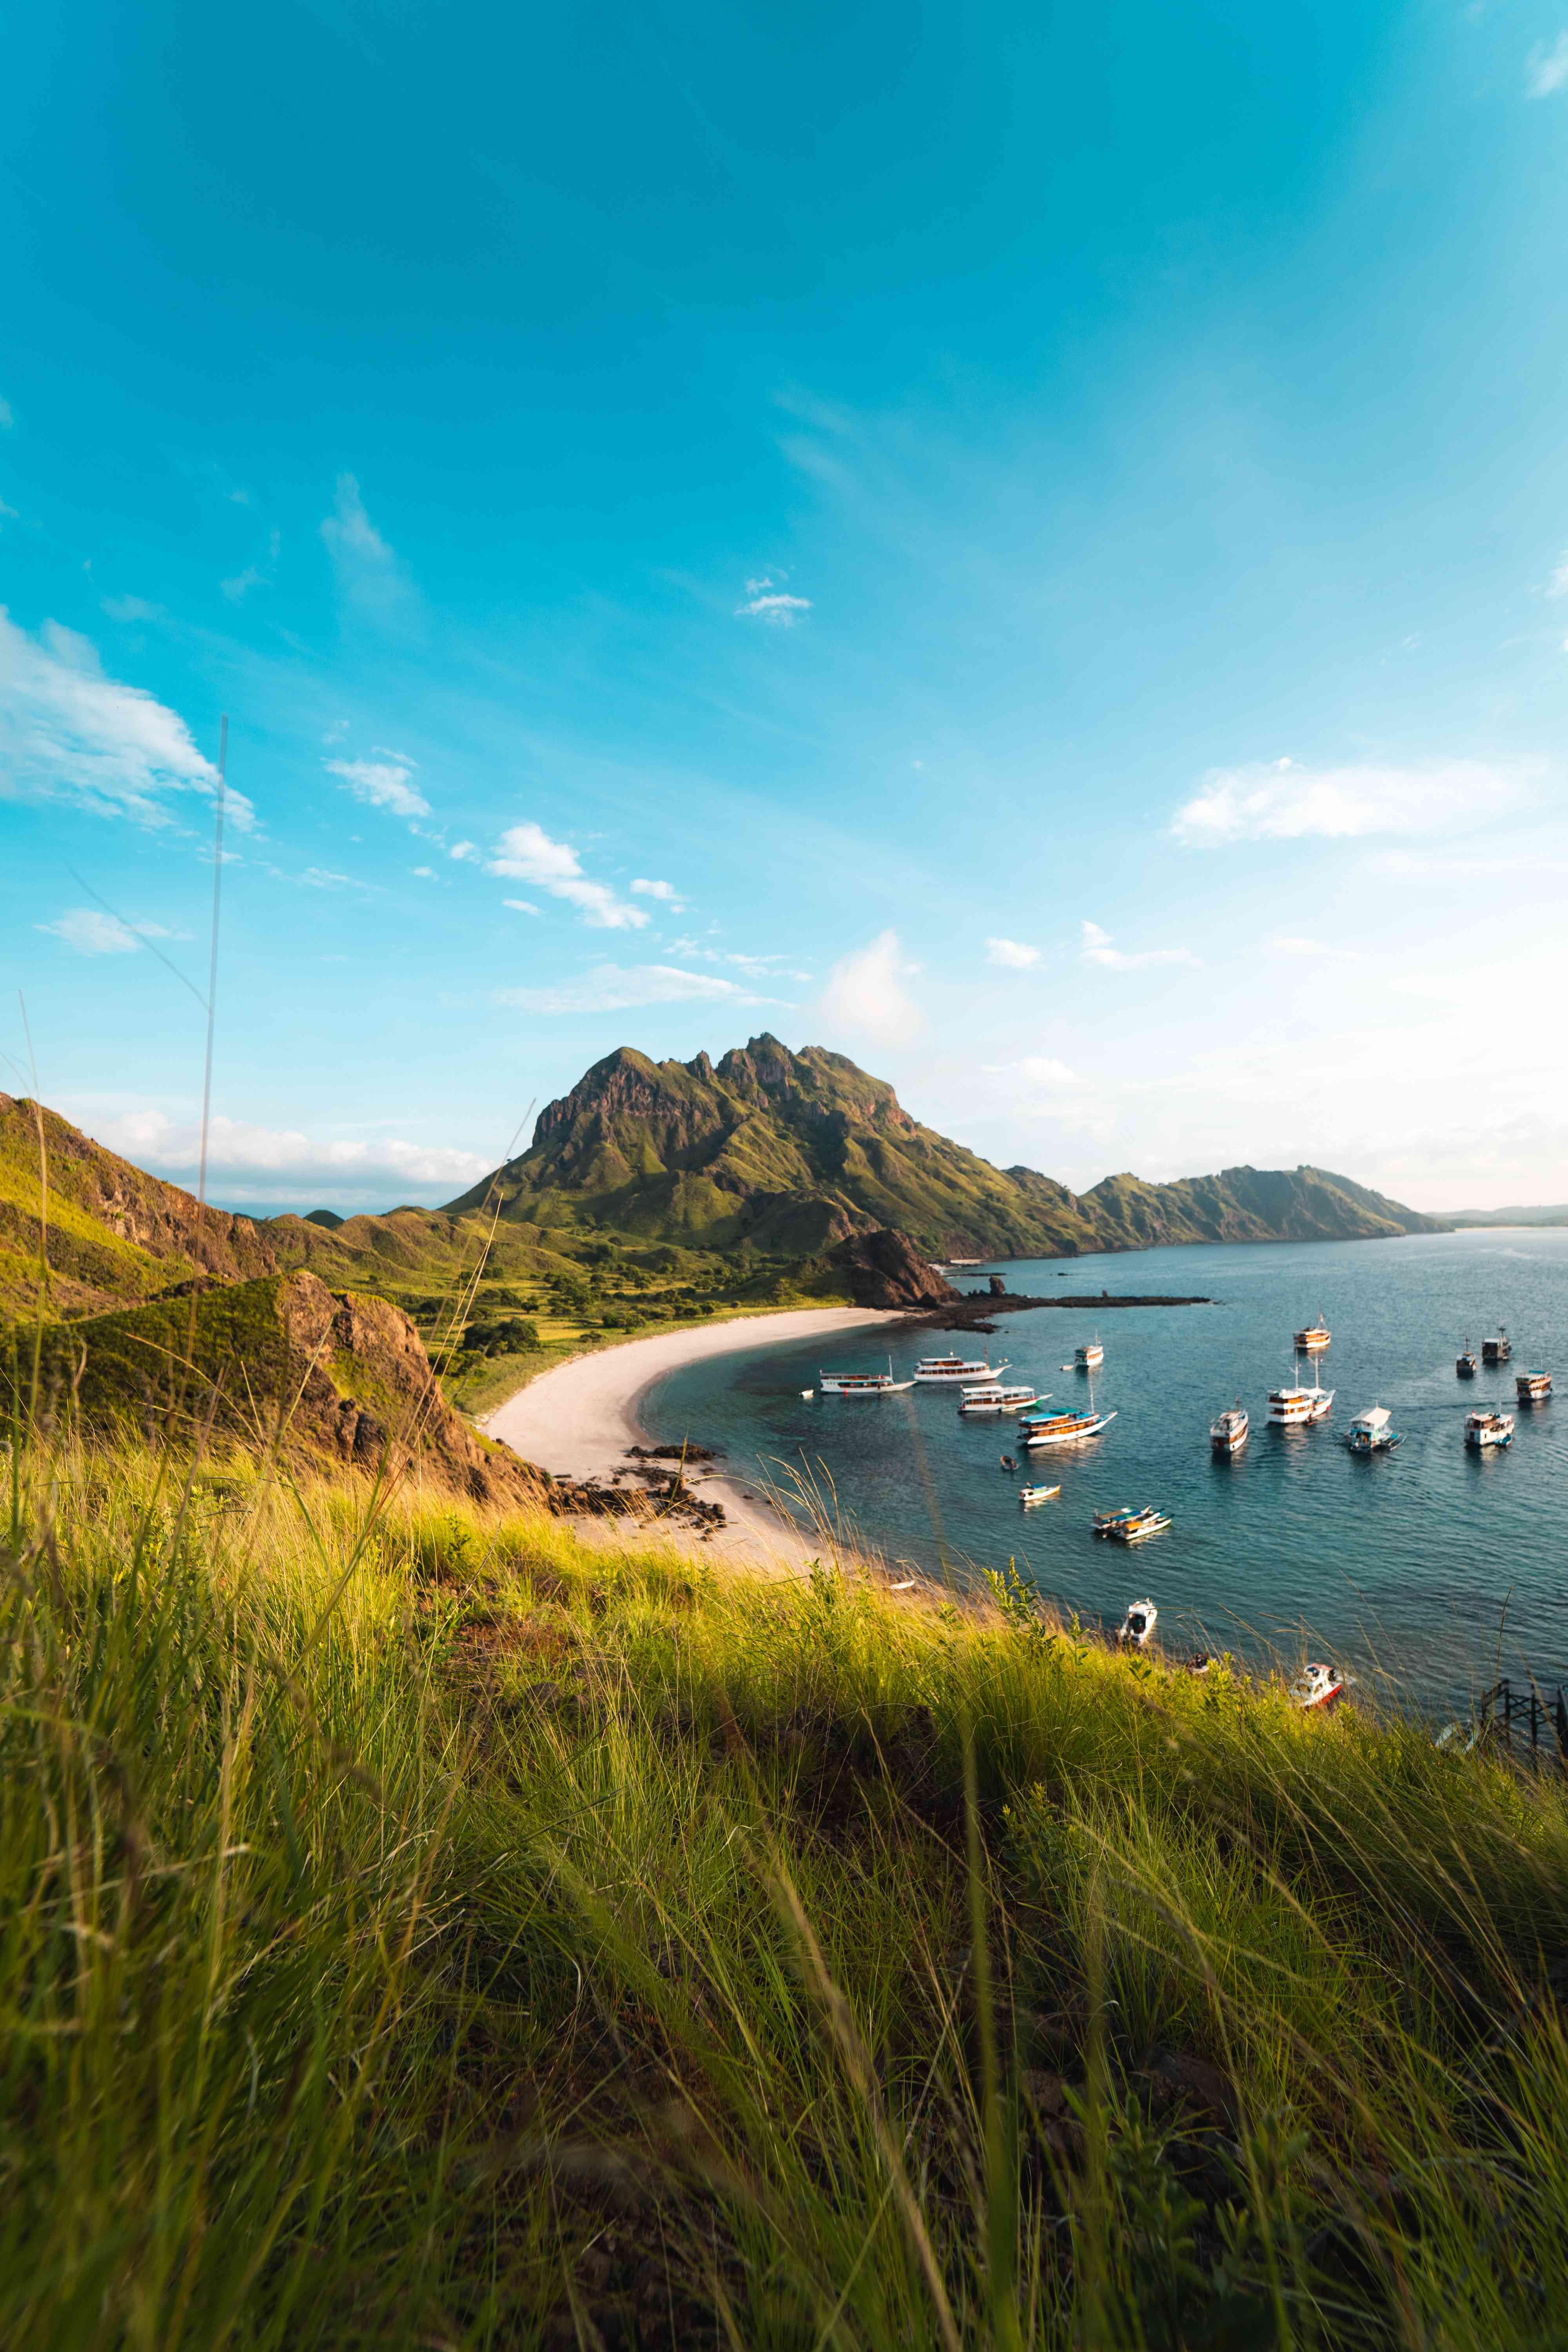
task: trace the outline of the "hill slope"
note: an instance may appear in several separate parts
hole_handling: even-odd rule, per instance
[[[1082,1197],[1029,1168],[999,1169],[910,1117],[889,1086],[819,1046],[794,1053],[767,1033],[720,1059],[658,1062],[623,1047],[593,1066],[574,1089],[542,1112],[530,1149],[450,1206],[460,1213],[500,1193],[503,1216],[545,1230],[586,1227],[723,1251],[743,1244],[785,1257],[817,1254],[851,1234],[892,1226],[932,1255],[1050,1255],[1141,1248],[1171,1242],[1363,1238],[1440,1229],[1438,1223],[1341,1177],[1310,1168],[1265,1172],[1244,1167],[1160,1186],[1126,1175],[1109,1178]]]

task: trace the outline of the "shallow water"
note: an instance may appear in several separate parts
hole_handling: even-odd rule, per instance
[[[998,1454],[1017,1450],[1010,1417],[961,1421],[953,1395],[926,1390],[871,1400],[800,1396],[816,1384],[821,1342],[771,1347],[675,1370],[651,1391],[643,1417],[660,1440],[688,1435],[722,1449],[732,1472],[778,1480],[781,1462],[829,1477],[845,1517],[888,1554],[959,1578],[1009,1559],[1045,1594],[1088,1622],[1117,1622],[1131,1598],[1153,1597],[1164,1645],[1325,1654],[1433,1706],[1460,1702],[1503,1673],[1568,1681],[1568,1548],[1562,1508],[1568,1487],[1568,1230],[1507,1229],[1349,1244],[1187,1247],[1007,1265],[1010,1290],[1208,1294],[1215,1306],[1089,1312],[1044,1308],[999,1318],[990,1357],[1064,1404],[1087,1399],[1088,1379],[1062,1367],[1079,1342],[1098,1334],[1107,1349],[1094,1397],[1119,1416],[1101,1439],[1035,1455],[1029,1475],[1061,1482],[1061,1497],[1025,1514]],[[1335,1336],[1321,1376],[1337,1393],[1331,1421],[1307,1432],[1267,1427],[1267,1391],[1292,1374],[1291,1334],[1321,1313]],[[1498,1398],[1511,1411],[1513,1373],[1542,1364],[1560,1377],[1556,1402],[1519,1414],[1511,1448],[1477,1456],[1461,1443],[1466,1411]],[[1092,1512],[1151,1502],[1173,1515],[1173,1528],[1131,1552],[1091,1537]],[[1376,1402],[1390,1407],[1405,1442],[1385,1456],[1353,1458],[1342,1441],[1350,1416]],[[1502,1323],[1515,1342],[1511,1364],[1461,1383],[1453,1361],[1467,1336],[1476,1347]],[[1249,1445],[1229,1464],[1211,1458],[1208,1424],[1238,1393],[1253,1418]],[[828,1369],[875,1369],[889,1345],[873,1331],[835,1343]],[[924,1330],[893,1341],[894,1371],[957,1342]]]

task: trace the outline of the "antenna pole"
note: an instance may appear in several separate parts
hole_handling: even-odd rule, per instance
[[[198,1189],[198,1206],[205,1209],[207,1164],[215,1029],[225,805],[225,787],[228,720],[226,713],[221,715],[215,836],[214,879],[203,1104]]]

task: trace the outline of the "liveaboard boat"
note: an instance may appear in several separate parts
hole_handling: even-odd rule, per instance
[[[1299,1363],[1295,1383],[1269,1392],[1268,1422],[1276,1426],[1297,1427],[1310,1425],[1326,1418],[1333,1402],[1334,1390],[1323,1388],[1320,1381],[1309,1386],[1300,1382]]]
[[[1157,1622],[1158,1612],[1151,1599],[1131,1604],[1115,1638],[1119,1647],[1142,1649],[1147,1647],[1152,1637]]]
[[[1060,1412],[1051,1415],[1023,1417],[1018,1424],[1020,1439],[1026,1447],[1034,1450],[1068,1444],[1100,1434],[1117,1417],[1115,1412],[1099,1412],[1091,1405],[1088,1411]]]
[[[1512,1347],[1505,1328],[1500,1325],[1498,1335],[1482,1340],[1482,1361],[1489,1365],[1497,1365],[1508,1361],[1511,1356]]]
[[[1104,1362],[1104,1347],[1098,1337],[1075,1348],[1074,1360],[1075,1369],[1087,1371],[1097,1368]]]
[[[1037,1483],[1022,1486],[1019,1490],[1019,1498],[1022,1505],[1027,1507],[1053,1499],[1059,1496],[1061,1491],[1059,1484],[1054,1485]]]
[[[1472,1380],[1476,1378],[1478,1370],[1478,1357],[1467,1338],[1464,1349],[1456,1359],[1456,1375],[1462,1380]]]
[[[983,1360],[965,1360],[953,1355],[924,1357],[917,1362],[913,1377],[914,1383],[943,1385],[948,1387],[994,1383],[1008,1367],[1005,1362],[994,1368]]]
[[[1352,1419],[1346,1433],[1345,1443],[1353,1454],[1363,1455],[1392,1449],[1403,1442],[1401,1434],[1393,1428],[1391,1412],[1380,1406],[1374,1406]]]
[[[1540,1369],[1529,1370],[1515,1376],[1516,1399],[1519,1404],[1531,1406],[1549,1401],[1552,1392],[1552,1379],[1550,1372]]]
[[[1032,1385],[1012,1385],[993,1382],[963,1389],[958,1408],[961,1414],[977,1414],[1021,1411],[1045,1401]]]
[[[1237,1454],[1247,1444],[1249,1432],[1249,1418],[1238,1397],[1234,1407],[1222,1412],[1211,1425],[1210,1434],[1212,1449],[1215,1454],[1228,1457]]]
[[[1095,1537],[1131,1544],[1140,1542],[1169,1528],[1172,1523],[1171,1517],[1151,1506],[1137,1509],[1129,1507],[1094,1515],[1091,1524]]]
[[[1294,1346],[1299,1351],[1306,1353],[1318,1353],[1329,1348],[1331,1341],[1331,1332],[1320,1314],[1319,1321],[1296,1332],[1294,1336]]]
[[[1329,1710],[1339,1701],[1344,1690],[1345,1677],[1334,1667],[1324,1663],[1308,1662],[1291,1687],[1290,1696],[1295,1705],[1303,1711]]]
[[[880,1395],[901,1392],[912,1387],[913,1381],[895,1381],[889,1361],[888,1370],[868,1373],[818,1370],[818,1389],[823,1395],[849,1395],[859,1396]]]
[[[1489,1408],[1480,1408],[1467,1415],[1465,1425],[1465,1444],[1473,1450],[1507,1447],[1512,1442],[1515,1427],[1514,1416]]]

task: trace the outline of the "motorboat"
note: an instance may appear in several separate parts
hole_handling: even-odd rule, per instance
[[[1075,1348],[1074,1363],[1075,1369],[1088,1371],[1097,1368],[1104,1361],[1104,1350],[1103,1346],[1098,1338]]]
[[[1551,1372],[1536,1368],[1515,1376],[1516,1399],[1520,1405],[1532,1405],[1548,1401],[1552,1393],[1552,1380]]]
[[[1003,1453],[1000,1457],[1000,1466],[1005,1473],[1016,1473],[1018,1466],[1016,1457],[1010,1454]]]
[[[1026,1449],[1035,1450],[1068,1444],[1098,1435],[1117,1417],[1115,1412],[1099,1412],[1091,1407],[1088,1412],[1063,1412],[1055,1415],[1023,1418],[1019,1423],[1020,1439]]]
[[[1290,1696],[1294,1704],[1303,1711],[1329,1710],[1340,1700],[1345,1686],[1345,1678],[1334,1666],[1318,1662],[1308,1662],[1290,1688]]]
[[[1467,1338],[1464,1349],[1456,1359],[1456,1372],[1458,1377],[1463,1380],[1473,1380],[1478,1374],[1478,1358]]]
[[[1033,1386],[993,1382],[963,1389],[959,1407],[960,1414],[971,1415],[1021,1411],[1046,1401]]]
[[[1331,1340],[1331,1332],[1320,1315],[1318,1322],[1297,1331],[1294,1337],[1294,1346],[1299,1351],[1306,1353],[1318,1353],[1329,1348]]]
[[[1474,1450],[1506,1447],[1511,1443],[1515,1429],[1514,1416],[1492,1409],[1482,1408],[1469,1412],[1465,1422],[1465,1444]]]
[[[1153,1635],[1159,1612],[1151,1599],[1130,1604],[1116,1637],[1118,1647],[1142,1650],[1148,1646]]]
[[[922,1358],[917,1362],[913,1377],[915,1384],[931,1384],[962,1388],[966,1385],[994,1384],[1002,1372],[1008,1369],[1006,1363],[994,1367],[982,1360],[965,1360],[953,1355]]]
[[[1026,1507],[1051,1500],[1059,1496],[1061,1489],[1059,1485],[1030,1484],[1019,1487],[1020,1503]]]
[[[903,1392],[913,1386],[912,1381],[895,1381],[890,1366],[886,1371],[872,1373],[818,1371],[818,1391],[824,1395],[870,1396]]]
[[[1140,1509],[1125,1507],[1116,1511],[1095,1515],[1091,1523],[1095,1536],[1131,1544],[1141,1541],[1169,1528],[1172,1519],[1153,1507],[1145,1507]]]
[[[1222,1412],[1211,1425],[1210,1434],[1212,1449],[1215,1454],[1229,1457],[1238,1453],[1247,1444],[1249,1432],[1249,1416],[1237,1399],[1236,1405]]]
[[[1511,1356],[1512,1348],[1505,1328],[1500,1325],[1498,1335],[1482,1340],[1482,1361],[1489,1365],[1498,1365],[1508,1361]]]
[[[1296,1382],[1269,1392],[1268,1421],[1275,1426],[1296,1427],[1310,1425],[1326,1418],[1332,1405],[1335,1391],[1316,1382],[1309,1386],[1300,1383],[1299,1378]]]
[[[1380,1451],[1391,1450],[1402,1442],[1401,1434],[1394,1429],[1390,1410],[1375,1406],[1352,1419],[1346,1432],[1345,1444],[1353,1454],[1368,1455]]]

